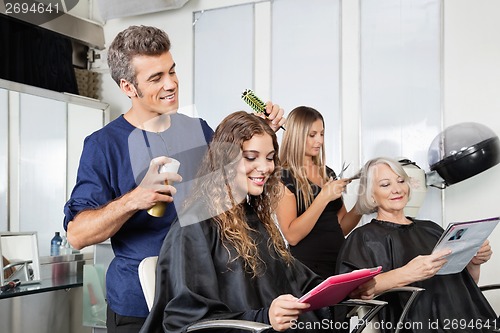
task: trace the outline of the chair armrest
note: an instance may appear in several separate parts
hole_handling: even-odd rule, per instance
[[[500,284],[491,284],[487,285],[484,285],[479,287],[481,291],[485,291],[497,289],[500,289]]]
[[[6,270],[10,268],[14,268],[14,267],[22,265],[24,266],[32,263],[32,260],[28,260],[26,261],[21,261],[11,262],[3,267],[4,270]]]
[[[187,328],[187,332],[192,332],[200,330],[212,329],[231,328],[245,330],[257,333],[265,331],[272,328],[272,326],[264,323],[242,320],[230,320],[216,319],[214,320],[205,320],[192,324]]]
[[[217,320],[205,320],[192,324],[187,328],[187,332],[194,332],[199,330],[214,329],[229,328],[240,329],[258,333],[263,332],[272,328],[272,326],[264,323],[242,320]],[[366,326],[367,323],[379,312],[381,308],[387,304],[385,301],[373,300],[349,299],[338,304],[341,305],[358,307],[362,306],[370,308],[369,310],[358,323],[358,324],[353,332],[357,333],[362,331]]]
[[[403,287],[393,288],[382,293],[376,296],[377,297],[388,293],[401,292],[409,292],[412,294],[411,295],[404,307],[400,317],[398,323],[401,323],[403,321],[411,307],[412,304],[420,292],[424,291],[426,289],[417,287],[409,286],[405,286]],[[397,330],[396,328],[395,333],[399,333],[401,329],[402,325],[397,325]]]
[[[371,300],[353,299],[349,299],[337,304],[343,306],[349,306],[354,308],[347,314],[348,318],[358,313],[361,308],[369,310],[361,316],[363,317],[359,319],[356,325],[350,333],[359,333],[363,331],[367,325],[376,315],[388,302],[373,299]]]
[[[24,261],[13,261],[3,267],[4,275],[4,277],[6,272],[10,273],[4,278],[9,279],[18,278],[23,280],[25,281],[29,281],[30,279],[30,271],[29,264],[32,264],[32,260],[28,260]]]
[[[424,288],[409,286],[402,286],[404,287],[399,287],[390,289],[376,296],[377,297],[378,297],[386,293],[399,292],[410,292],[418,294],[420,292],[425,290]]]
[[[354,299],[339,303],[342,305],[354,305],[353,309],[348,313],[347,317],[351,317],[355,315],[362,315],[363,317],[359,319],[357,325],[350,333],[360,333],[382,308],[387,302],[374,299],[369,301]],[[413,302],[419,293],[426,290],[422,288],[409,286],[403,286],[405,287],[394,288],[386,291],[374,297],[376,298],[388,293],[401,292],[408,292],[412,293],[404,307],[403,311],[398,322],[402,322],[410,308]],[[398,324],[395,333],[399,333],[401,328]],[[370,302],[379,302],[384,304],[379,305],[375,304],[370,304]],[[363,312],[368,307],[368,312]],[[367,304],[363,304],[363,302],[367,302]]]

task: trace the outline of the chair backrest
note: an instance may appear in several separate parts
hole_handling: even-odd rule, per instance
[[[230,328],[239,329],[256,333],[261,333],[270,329],[272,326],[263,323],[241,320],[225,320],[220,319],[216,320],[201,320],[187,327],[187,332],[192,332],[201,330],[221,328]],[[146,301],[149,310],[151,310],[154,301],[156,278],[156,269],[158,256],[154,256],[150,257],[147,257],[140,262],[138,269],[139,279]]]
[[[147,257],[140,262],[138,269],[139,278],[140,282],[146,301],[149,311],[153,304],[155,292],[156,274],[156,269],[158,256],[153,256],[151,257]]]

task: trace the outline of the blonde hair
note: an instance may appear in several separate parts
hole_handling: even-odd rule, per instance
[[[393,159],[385,157],[380,157],[368,160],[360,171],[360,178],[358,192],[358,199],[356,205],[356,211],[362,215],[377,212],[378,206],[374,201],[373,198],[374,168],[376,165],[385,164],[391,168],[391,170],[404,180],[408,185],[408,195],[410,195],[409,177],[400,163]]]
[[[283,168],[288,169],[297,182],[297,205],[306,209],[310,206],[314,198],[313,190],[307,177],[306,171],[304,167],[306,144],[310,129],[313,123],[318,120],[321,120],[324,127],[324,120],[322,116],[318,111],[311,107],[303,106],[299,106],[292,110],[289,115],[286,122],[286,131],[284,132],[281,144],[281,151],[280,158]],[[319,155],[313,157],[313,163],[318,166],[321,179],[327,181],[328,177],[325,164],[325,149],[323,144]]]
[[[279,178],[275,175],[279,174],[279,148],[275,133],[263,119],[243,111],[239,111],[231,114],[224,119],[217,128],[208,150],[202,162],[193,195],[187,202],[187,210],[189,205],[202,203],[203,207],[208,210],[217,226],[222,240],[231,257],[231,252],[228,245],[232,246],[236,251],[236,257],[230,258],[230,262],[240,258],[244,261],[245,269],[255,277],[265,271],[259,255],[257,246],[250,235],[253,230],[246,221],[244,206],[235,200],[230,182],[235,176],[237,172],[234,167],[228,167],[238,162],[244,142],[249,140],[255,135],[267,135],[271,136],[275,153],[273,158],[275,167],[264,187],[263,192],[258,196],[249,195],[247,201],[254,210],[270,236],[269,249],[273,248],[287,263],[291,263],[292,259],[279,230],[272,216],[276,206],[282,194],[282,189]],[[210,173],[210,177],[203,176]]]

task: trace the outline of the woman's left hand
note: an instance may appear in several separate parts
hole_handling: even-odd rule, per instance
[[[268,312],[269,318],[270,323],[275,331],[283,331],[291,327],[296,321],[301,312],[306,309],[310,307],[310,304],[298,302],[298,298],[295,297],[289,294],[281,295],[274,299],[272,302]]]
[[[478,283],[480,275],[481,265],[488,261],[492,257],[492,252],[491,247],[488,240],[486,240],[476,254],[471,260],[467,266],[468,271],[476,283]]]
[[[486,262],[491,259],[492,253],[493,253],[490,245],[489,244],[489,240],[486,240],[476,254],[471,260],[470,263],[476,265],[480,265]]]

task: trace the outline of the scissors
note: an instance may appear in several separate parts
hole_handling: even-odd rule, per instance
[[[343,177],[344,172],[347,170],[350,165],[350,163],[347,164],[347,166],[345,160],[342,165],[342,167],[341,171],[337,176],[335,179],[335,180],[342,179]]]

